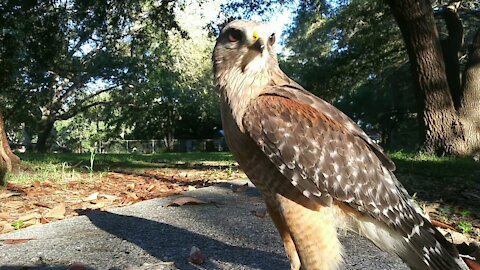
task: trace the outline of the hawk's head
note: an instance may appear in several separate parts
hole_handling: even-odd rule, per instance
[[[260,95],[273,80],[283,73],[280,71],[273,46],[275,42],[275,34],[269,26],[260,22],[236,20],[229,23],[222,30],[217,40],[214,50],[213,57],[215,77],[215,83],[223,98],[222,100],[229,104],[232,113],[239,127],[241,127],[241,118],[247,106],[251,100]]]
[[[229,71],[236,69],[243,73],[256,73],[264,71],[273,66],[278,65],[275,52],[273,47],[276,39],[275,34],[271,28],[266,24],[255,21],[249,21],[237,20],[229,23],[223,28],[218,38],[215,46],[213,58],[215,73]]]

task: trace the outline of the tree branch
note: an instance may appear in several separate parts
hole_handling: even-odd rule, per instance
[[[89,109],[90,108],[100,105],[104,105],[109,104],[112,102],[99,101],[98,102],[94,102],[84,106],[76,106],[62,114],[57,117],[58,120],[67,120],[73,117],[79,113],[83,112]]]

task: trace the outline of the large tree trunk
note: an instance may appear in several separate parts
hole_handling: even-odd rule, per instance
[[[457,140],[455,146],[457,152],[462,155],[468,155],[480,152],[480,29],[478,29],[471,46],[468,55],[468,60],[463,77],[463,87],[462,85],[463,94],[461,98],[461,106],[459,109],[459,115],[465,131],[464,137]]]
[[[53,121],[49,119],[43,119],[40,123],[40,132],[39,132],[36,146],[36,150],[39,152],[43,153],[47,151],[47,141],[50,136],[54,126],[55,121]]]
[[[424,150],[427,152],[440,154],[453,152],[452,145],[456,137],[461,136],[463,132],[457,116],[447,80],[445,64],[443,58],[442,49],[431,6],[429,0],[386,0],[391,8],[402,33],[406,46],[414,76],[417,89],[418,108],[421,113],[421,124],[425,130],[421,133],[424,135]]]
[[[16,168],[20,164],[20,159],[12,152],[7,139],[6,132],[4,125],[3,116],[2,112],[0,112],[0,184],[5,186],[6,182],[6,174]]]

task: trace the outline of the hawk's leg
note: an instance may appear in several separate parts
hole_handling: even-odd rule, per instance
[[[299,256],[296,250],[295,244],[291,236],[288,228],[283,217],[279,211],[279,203],[272,198],[267,198],[265,199],[268,212],[276,227],[279,232],[282,239],[288,257],[290,261],[291,266],[291,270],[299,270],[301,265]]]
[[[288,228],[289,238],[295,243],[287,245],[295,247],[300,259],[302,270],[327,270],[338,269],[342,263],[342,247],[337,237],[337,230],[336,225],[340,217],[336,215],[334,208],[330,207],[320,207],[317,211],[309,209],[278,194],[277,193],[276,198],[280,206],[279,211],[283,219],[284,223],[279,226],[275,221],[277,227]],[[286,247],[285,237],[282,235]]]

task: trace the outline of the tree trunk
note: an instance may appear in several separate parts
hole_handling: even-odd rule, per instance
[[[463,26],[457,11],[460,5],[460,1],[451,1],[443,10],[443,17],[448,33],[448,37],[441,41],[446,70],[446,74],[451,95],[456,109],[459,109],[461,105],[461,98],[462,94],[460,64],[459,57],[461,49],[463,45]]]
[[[0,112],[0,185],[6,185],[6,174],[14,169],[19,165],[20,159],[12,152],[7,139],[6,132],[4,125],[3,116],[2,112]]]
[[[463,132],[457,116],[448,83],[442,49],[431,6],[429,0],[387,0],[388,3],[399,26],[403,36],[410,61],[417,89],[417,99],[419,112],[421,113],[421,125],[424,128],[423,133],[424,148],[425,152],[440,154],[453,152],[452,146],[453,142],[457,136],[462,136]]]
[[[460,138],[456,141],[455,147],[457,152],[462,155],[469,155],[480,152],[480,29],[478,29],[476,33],[468,54],[468,60],[463,77],[463,87],[462,85],[463,94],[461,100],[461,106],[459,109],[459,115],[465,132],[464,137]]]
[[[37,144],[36,145],[36,149],[38,152],[45,153],[47,149],[47,144],[46,146],[47,141],[50,136],[54,126],[55,121],[53,121],[49,119],[46,119],[41,121],[40,126],[40,132],[38,136]]]

